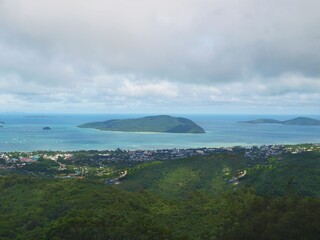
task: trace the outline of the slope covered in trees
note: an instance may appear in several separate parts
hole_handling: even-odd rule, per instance
[[[318,239],[320,232],[320,190],[319,186],[320,156],[319,150],[306,151],[316,147],[312,146],[295,146],[286,148],[293,152],[285,152],[270,156],[262,154],[282,150],[282,148],[234,148],[230,151],[186,158],[135,163],[127,162],[111,163],[114,167],[127,168],[129,172],[119,185],[106,184],[104,177],[88,177],[84,179],[61,179],[50,176],[55,166],[44,160],[29,165],[27,170],[34,175],[40,172],[37,177],[28,175],[14,175],[9,172],[0,178],[0,239]],[[81,165],[86,164],[83,160],[88,153],[81,151]],[[50,174],[42,175],[47,166]],[[71,163],[76,166],[76,159]],[[71,160],[64,160],[65,165]],[[304,152],[297,152],[303,148]]]
[[[1,204],[0,213],[0,239],[317,239],[320,232],[319,227],[320,200],[315,198],[305,198],[289,192],[281,197],[263,197],[248,189],[227,193],[214,197],[203,192],[196,191],[190,192],[184,201],[165,198],[148,192],[128,192],[117,190],[100,182],[73,180],[47,180],[29,177],[17,176],[10,176],[0,178],[0,200]]]

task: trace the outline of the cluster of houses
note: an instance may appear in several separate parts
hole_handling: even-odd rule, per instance
[[[46,154],[40,155],[42,154],[34,154],[30,153],[30,154],[25,153],[21,153],[21,156],[16,157],[17,153],[14,154],[14,156],[10,153],[1,153],[0,155],[0,159],[4,159],[5,161],[9,163],[22,162],[35,162],[37,161],[41,158],[49,160],[57,161],[60,158],[67,160],[72,158],[73,155],[69,153],[61,153],[52,155]]]
[[[201,155],[205,154],[204,149],[164,149],[160,150],[147,150],[143,151],[143,150],[128,151],[129,159],[129,160],[134,161],[143,161],[162,160],[166,160],[189,157],[196,155]]]
[[[0,159],[2,159],[6,161],[8,163],[14,163],[18,162],[25,163],[29,163],[38,161],[40,157],[39,155],[29,156],[28,157],[22,156],[16,157],[12,157],[8,154],[3,153],[1,154],[0,155]]]
[[[68,160],[72,159],[73,155],[74,154],[66,153],[60,153],[52,155],[45,154],[42,156],[44,159],[53,160],[51,161],[56,161],[60,159]]]
[[[208,155],[216,153],[244,153],[245,158],[255,161],[263,161],[267,162],[269,158],[277,156],[280,161],[283,153],[297,154],[301,152],[312,151],[320,151],[320,144],[310,144],[308,145],[296,145],[292,146],[278,145],[239,147],[202,148],[176,149],[140,150],[123,150],[119,149],[114,151],[99,152],[97,151],[93,153],[89,151],[84,153],[87,160],[98,163],[107,162],[119,162],[124,161],[143,162],[161,160],[166,160],[183,158],[202,155]],[[77,152],[67,153],[69,152],[49,152],[20,153],[14,152],[16,153],[0,153],[0,169],[7,169],[22,168],[28,164],[37,162],[40,158],[54,161],[59,164],[58,170],[65,170],[66,166],[59,160],[69,160],[75,163],[78,159]],[[74,173],[77,175],[84,175],[78,173]]]
[[[31,163],[35,163],[41,158],[49,160],[56,161],[60,158],[67,160],[72,158],[72,154],[67,153],[50,155],[46,154],[42,154],[24,153],[20,153],[14,152],[16,153],[1,153],[0,155],[0,159],[2,159],[2,163],[0,165],[0,169],[10,169],[21,168]],[[59,169],[57,170],[63,170],[65,169],[65,165],[58,162],[59,164]]]
[[[0,153],[0,158],[2,161],[2,163],[0,165],[0,169],[4,170],[8,170],[17,168],[21,168],[30,163],[36,162],[39,160],[40,156],[38,155],[34,155],[26,157],[27,156],[11,156],[8,154],[2,153],[1,155]]]
[[[229,147],[222,147],[220,148],[200,148],[178,149],[176,148],[172,149],[168,149],[146,150],[121,150],[115,151],[108,153],[102,153],[95,157],[91,156],[92,160],[96,159],[97,160],[110,161],[108,162],[119,161],[140,161],[142,162],[160,160],[167,160],[183,158],[202,155],[208,155],[214,153],[218,153],[235,152],[237,148]]]
[[[300,145],[290,146],[286,147],[287,152],[294,154],[299,154],[297,153],[305,152],[320,151],[320,144],[313,144],[311,145]]]
[[[261,147],[254,146],[246,149],[245,156],[246,157],[252,159],[266,159],[270,157],[277,156],[282,155],[280,154],[286,153],[295,154],[305,152],[320,151],[320,144],[307,144],[305,145],[277,145],[259,146]]]
[[[278,156],[286,152],[286,147],[283,145],[267,145],[269,146],[264,145],[259,147],[258,146],[254,146],[247,148],[246,149],[245,153],[245,157],[248,158],[252,160],[266,160],[271,157]]]

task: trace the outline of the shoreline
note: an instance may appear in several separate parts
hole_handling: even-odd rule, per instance
[[[199,146],[201,147],[183,147],[163,148],[159,148],[149,149],[143,148],[131,149],[121,148],[119,147],[115,149],[94,149],[64,150],[59,150],[45,149],[25,151],[24,150],[4,151],[0,150],[0,154],[11,153],[16,153],[14,152],[23,153],[47,152],[65,153],[88,152],[115,152],[121,150],[121,151],[130,152],[138,152],[145,151],[143,152],[162,151],[174,151],[179,150],[177,151],[188,150],[223,150],[235,148],[248,149],[255,147],[261,148],[262,147],[268,147],[273,146],[275,147],[280,146],[284,147],[295,146],[311,146],[320,147],[320,142],[312,143],[308,142],[310,143],[290,143],[268,144],[245,144],[243,145],[239,144],[219,146],[205,147]]]

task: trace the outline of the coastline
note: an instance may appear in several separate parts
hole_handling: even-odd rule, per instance
[[[280,144],[302,144],[308,142],[320,142],[319,131],[320,133],[320,126],[305,126],[259,125],[247,125],[236,123],[239,121],[257,118],[262,116],[242,115],[185,115],[189,118],[204,128],[206,132],[205,134],[192,134],[156,133],[101,131],[94,129],[89,129],[77,128],[76,126],[84,122],[99,121],[114,118],[127,118],[132,115],[57,115],[53,118],[27,118],[22,115],[10,115],[2,116],[1,120],[6,122],[6,126],[0,129],[0,152],[20,151],[52,150],[56,151],[101,150],[112,150],[119,147],[125,149],[132,150],[147,149],[145,150],[159,149],[217,147],[231,147],[237,145],[244,146]],[[53,129],[50,131],[42,131],[43,126],[49,126]],[[277,119],[288,119],[292,116],[286,116],[277,117]]]

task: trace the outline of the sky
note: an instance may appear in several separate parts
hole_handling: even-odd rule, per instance
[[[320,107],[320,1],[314,0],[140,0],[0,0],[0,112],[52,112],[75,113],[185,113],[230,114],[319,114]]]

